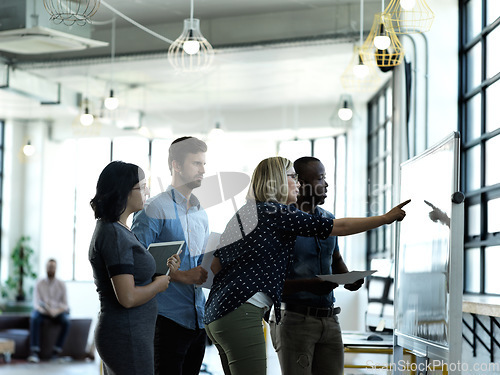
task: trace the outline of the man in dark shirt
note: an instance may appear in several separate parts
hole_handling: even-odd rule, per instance
[[[289,271],[284,287],[281,312],[283,317],[280,324],[271,323],[271,334],[274,346],[277,352],[283,374],[291,375],[318,374],[326,374],[343,375],[344,355],[341,331],[337,315],[341,310],[333,305],[335,300],[333,290],[339,285],[319,279],[316,275],[323,274],[346,273],[348,269],[343,260],[338,247],[337,237],[331,236],[324,240],[316,237],[297,237],[293,257],[293,265]],[[317,216],[334,218],[333,214],[319,207],[325,201],[328,184],[325,179],[325,169],[320,160],[312,157],[303,157],[295,160],[294,167],[301,185],[297,205],[300,210]],[[349,290],[354,291],[359,289],[363,283],[363,278],[355,283],[343,286]]]

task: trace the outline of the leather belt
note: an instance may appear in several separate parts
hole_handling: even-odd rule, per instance
[[[340,313],[342,308],[332,306],[327,308],[313,307],[304,305],[300,305],[287,303],[281,303],[281,310],[285,311],[289,311],[319,318],[331,317]]]

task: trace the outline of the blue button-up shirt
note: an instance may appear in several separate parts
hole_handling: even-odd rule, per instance
[[[181,263],[179,270],[185,271],[200,265],[209,234],[208,218],[206,213],[195,196],[191,194],[190,201],[191,208],[187,209],[187,200],[181,193],[170,185],[166,191],[150,199],[146,202],[143,210],[135,213],[131,230],[146,248],[152,243],[184,240],[185,244],[180,255]],[[196,285],[177,282],[171,282],[167,290],[157,295],[158,307],[158,314],[174,321],[178,324],[189,329],[203,328],[205,297],[201,287]]]
[[[300,279],[313,278],[317,275],[327,275],[332,274],[332,264],[334,251],[339,251],[337,236],[333,236],[323,239],[317,236],[313,237],[306,237],[298,236],[295,243],[293,254],[293,263],[288,272],[287,279]],[[296,293],[282,296],[283,302],[318,307],[327,307],[332,306],[335,300],[333,291],[329,294],[320,296],[306,291],[302,291]],[[334,219],[334,215],[317,206],[313,216]]]

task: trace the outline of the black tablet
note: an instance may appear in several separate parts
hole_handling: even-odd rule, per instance
[[[155,260],[156,264],[156,274],[166,274],[169,269],[167,265],[167,259],[176,253],[180,255],[184,241],[173,241],[171,242],[167,242],[153,243],[149,245],[148,250],[151,254]]]

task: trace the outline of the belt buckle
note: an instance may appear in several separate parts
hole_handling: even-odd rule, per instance
[[[323,318],[330,317],[334,314],[331,313],[333,312],[331,308],[323,308],[313,307],[309,307],[307,313],[307,315],[313,316],[319,318]]]

